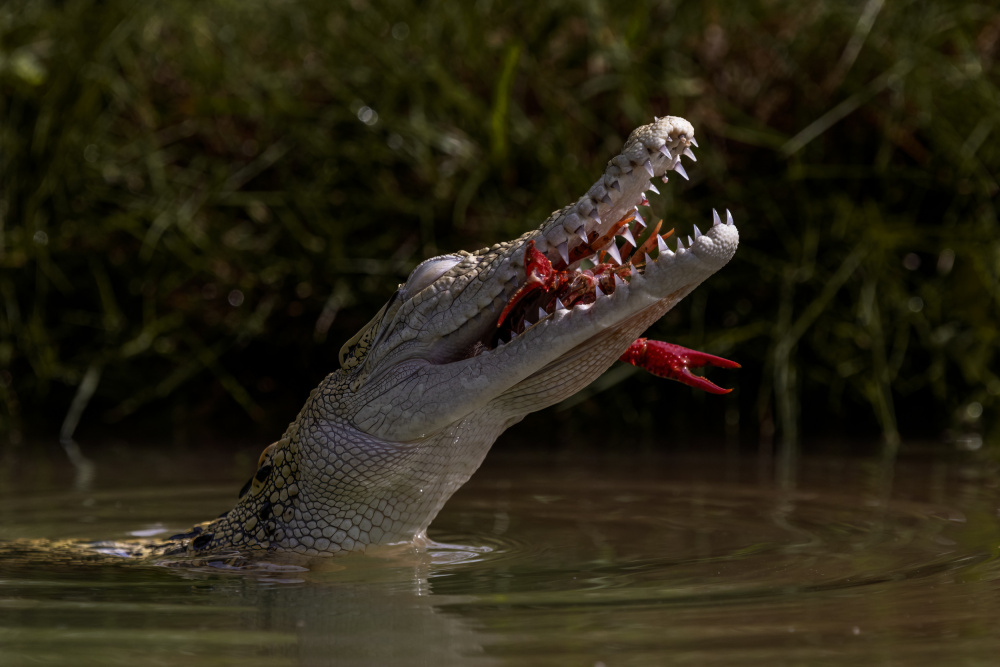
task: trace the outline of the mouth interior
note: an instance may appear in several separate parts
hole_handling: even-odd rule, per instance
[[[687,236],[687,245],[678,237],[675,250],[671,250],[665,241],[673,235],[674,229],[662,231],[663,220],[649,226],[639,212],[639,206],[649,206],[645,191],[660,192],[644,177],[647,172],[651,179],[658,170],[652,165],[665,162],[665,172],[676,171],[687,180],[687,175],[680,159],[682,155],[695,159],[690,147],[698,145],[693,138],[683,133],[662,139],[659,146],[644,144],[645,152],[627,151],[613,159],[603,177],[589,192],[590,206],[582,197],[575,211],[576,219],[587,218],[566,241],[559,243],[539,237],[540,250],[529,240],[524,257],[524,278],[507,302],[494,326],[488,326],[472,349],[472,356],[503,346],[554,313],[596,303],[630,282],[634,276],[644,274],[650,262],[685,252],[702,234],[696,225],[693,237]],[[611,226],[602,225],[597,208],[600,203],[614,204],[601,215],[606,217],[626,212]],[[716,212],[713,223],[723,224]],[[660,171],[664,184],[669,179]],[[733,224],[728,212],[726,224]],[[616,201],[613,190],[620,192]]]
[[[490,338],[490,349],[519,335],[545,317],[557,311],[595,303],[598,299],[613,294],[618,286],[628,283],[635,273],[645,274],[647,262],[654,261],[667,249],[665,241],[673,235],[674,229],[661,233],[662,220],[649,227],[636,207],[603,233],[590,232],[586,241],[574,246],[565,257],[560,257],[554,261],[532,247],[527,251],[526,280],[511,298]],[[616,241],[616,237],[621,237],[621,245]]]

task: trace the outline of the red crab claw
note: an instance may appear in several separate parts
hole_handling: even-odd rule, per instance
[[[526,281],[511,298],[501,313],[497,323],[498,327],[502,324],[505,318],[517,303],[535,290],[541,288],[550,289],[555,279],[555,272],[551,263],[545,254],[536,249],[533,240],[528,242],[528,246],[525,252],[525,271]]]
[[[626,352],[620,357],[620,361],[627,362],[644,369],[657,376],[678,381],[684,384],[715,394],[727,394],[733,389],[723,389],[705,378],[693,374],[689,369],[708,365],[723,368],[741,368],[738,363],[722,358],[661,341],[640,338],[633,342]]]

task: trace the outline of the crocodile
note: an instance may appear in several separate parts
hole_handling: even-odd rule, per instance
[[[538,228],[516,239],[474,252],[462,251],[431,258],[418,265],[371,321],[339,351],[340,367],[323,379],[280,439],[262,451],[257,468],[232,511],[160,543],[155,555],[182,557],[214,555],[252,558],[254,554],[288,552],[317,556],[364,551],[374,546],[412,542],[421,538],[448,498],[472,476],[499,435],[531,412],[553,405],[586,386],[620,358],[662,372],[661,362],[641,359],[647,344],[639,335],[733,257],[740,235],[730,215],[714,214],[713,224],[669,249],[658,226],[646,225],[637,211],[658,178],[666,182],[669,171],[688,177],[680,157],[695,159],[691,147],[698,147],[690,122],[669,115],[634,130],[597,182],[579,200],[551,214]],[[697,385],[697,377],[677,378]],[[573,286],[587,276],[582,289]]]

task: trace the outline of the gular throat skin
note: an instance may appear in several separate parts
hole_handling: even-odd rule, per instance
[[[363,551],[373,546],[410,542],[421,536],[447,500],[478,468],[497,436],[528,414],[556,403],[584,388],[618,359],[717,393],[725,391],[687,371],[690,366],[736,364],[638,336],[729,260],[738,246],[738,231],[728,213],[669,249],[658,225],[647,225],[637,212],[658,179],[673,171],[687,178],[681,159],[697,146],[691,124],[682,118],[664,117],[636,129],[587,193],[519,238],[471,253],[460,251],[421,263],[373,319],[341,349],[339,368],[323,379],[280,439],[262,452],[255,472],[232,511],[159,544],[157,554],[179,556],[237,554],[244,556],[277,551],[324,555]]]

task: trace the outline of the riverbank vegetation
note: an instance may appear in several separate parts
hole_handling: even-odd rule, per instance
[[[276,437],[318,379],[336,367],[337,351],[421,259],[450,250],[479,248],[518,235],[587,189],[633,127],[662,114],[682,115],[695,123],[701,148],[689,182],[673,178],[646,217],[663,217],[682,234],[709,222],[711,207],[731,208],[743,234],[738,257],[649,333],[739,361],[742,371],[712,373],[713,380],[737,390],[726,398],[706,397],[621,365],[574,399],[525,422],[533,446],[554,447],[593,438],[595,413],[607,442],[663,443],[722,437],[768,452],[775,443],[848,437],[894,449],[901,438],[969,449],[1000,447],[1000,227],[996,218],[1000,160],[1000,11],[986,2],[680,2],[462,3],[368,2],[12,1],[0,10],[0,412],[10,442],[59,433],[152,432],[182,440],[220,432]]]

